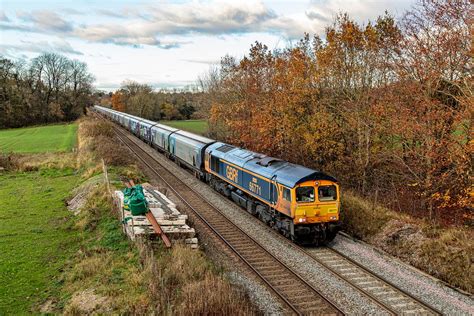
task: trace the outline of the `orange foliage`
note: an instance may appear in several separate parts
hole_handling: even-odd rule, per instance
[[[396,209],[421,209],[433,219],[436,215],[450,214],[448,210],[467,210],[472,202],[470,195],[471,150],[468,145],[471,139],[472,93],[472,79],[469,56],[470,50],[469,27],[466,20],[468,1],[424,1],[407,14],[399,26],[388,13],[363,27],[344,15],[338,16],[333,25],[327,28],[324,41],[317,37],[310,39],[308,34],[294,47],[272,52],[264,45],[258,42],[251,46],[249,54],[239,62],[227,57],[222,60],[219,80],[213,84],[213,91],[208,94],[211,100],[210,125],[213,136],[243,147],[327,171],[337,176],[345,184],[377,199],[384,199]],[[423,32],[433,32],[423,37],[414,36]],[[432,38],[436,38],[436,47],[430,47]],[[436,26],[435,32],[427,25]],[[447,62],[452,57],[454,64]]]
[[[122,92],[118,91],[117,91],[112,95],[111,100],[112,108],[115,110],[123,112],[125,112],[126,108],[125,103],[125,98]]]

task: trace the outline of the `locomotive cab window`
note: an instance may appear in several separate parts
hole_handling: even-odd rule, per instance
[[[315,200],[315,194],[314,187],[308,186],[304,187],[300,187],[296,189],[296,201],[299,202],[314,202]]]
[[[333,201],[337,199],[337,193],[336,186],[334,185],[329,185],[325,186],[320,186],[318,189],[318,195],[319,201]]]
[[[284,187],[283,188],[283,199],[287,200],[285,201],[290,201],[291,203],[291,192],[288,188]]]

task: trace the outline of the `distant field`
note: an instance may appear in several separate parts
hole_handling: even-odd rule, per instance
[[[32,306],[42,302],[49,296],[58,294],[61,283],[58,277],[67,260],[77,249],[80,236],[78,232],[70,229],[68,219],[73,215],[65,208],[64,199],[79,180],[78,176],[74,175],[73,170],[65,170],[47,169],[39,171],[26,173],[15,172],[0,174],[0,247],[1,251],[0,260],[0,315],[25,315],[31,312]]]
[[[166,125],[194,133],[202,135],[206,134],[208,130],[208,124],[206,120],[177,120],[173,121],[160,121],[160,123]]]
[[[76,145],[77,124],[63,124],[61,125],[51,125],[34,127],[0,130],[0,152],[34,153],[45,152],[52,152],[69,151]]]

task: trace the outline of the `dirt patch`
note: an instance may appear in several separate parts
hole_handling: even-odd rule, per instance
[[[68,306],[64,312],[64,314],[69,315],[81,315],[95,313],[99,314],[106,313],[111,311],[110,305],[109,298],[95,294],[95,291],[92,289],[88,289],[74,293],[72,297]]]
[[[52,300],[48,300],[40,306],[39,311],[40,312],[46,314],[51,314],[55,312],[55,305],[56,303]]]
[[[423,235],[421,227],[410,223],[395,219],[390,221],[383,227],[381,231],[374,236],[369,240],[372,244],[377,246],[387,252],[397,256],[407,262],[415,263],[422,254],[422,246],[426,241],[426,237]]]
[[[87,198],[94,188],[96,188],[100,183],[104,181],[103,174],[91,178],[78,187],[72,191],[72,198],[66,202],[67,208],[76,215],[78,214],[85,205],[87,201]]]
[[[4,171],[4,170],[8,171],[13,170],[16,168],[16,159],[13,157],[16,157],[12,154],[0,154],[0,171]]]
[[[381,231],[371,238],[371,242],[376,245],[382,248],[386,248],[400,243],[408,243],[412,245],[418,245],[422,244],[425,239],[421,231],[421,228],[417,225],[401,221],[401,220],[394,219],[394,220],[389,221],[386,225],[382,227]]]

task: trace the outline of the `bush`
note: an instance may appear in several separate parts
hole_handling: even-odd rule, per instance
[[[345,191],[342,197],[342,205],[341,218],[343,225],[343,229],[352,235],[362,239],[366,239],[374,235],[388,222],[390,218],[388,210],[378,205],[375,205],[357,196],[353,193],[349,191]]]
[[[175,243],[172,249],[167,251],[160,250],[155,253],[143,244],[140,248],[147,276],[150,281],[148,292],[151,297],[151,301],[155,303],[155,308],[158,314],[195,315],[246,315],[257,314],[249,299],[242,290],[234,287],[216,271],[215,267],[204,257],[203,253]]]
[[[90,120],[85,120],[81,122],[81,128],[82,136],[85,137],[89,137],[104,136],[112,138],[115,136],[115,132],[114,132],[112,123],[103,120],[89,119]]]
[[[373,244],[387,252],[420,269],[448,283],[471,293],[474,289],[474,266],[470,263],[474,255],[474,235],[472,229],[467,228],[437,228],[422,220],[417,220],[369,202],[351,192],[345,192],[343,196],[341,217],[343,224],[343,229],[352,235]]]
[[[103,135],[94,136],[93,149],[99,157],[104,159],[104,160],[107,165],[118,166],[123,166],[127,165],[131,163],[130,154],[129,150],[124,147],[116,140],[110,137]]]
[[[15,161],[13,155],[11,154],[0,153],[0,167],[8,171],[11,170],[15,169]]]
[[[412,263],[420,268],[427,267],[429,273],[455,286],[463,289],[473,294],[474,289],[474,267],[471,261],[474,256],[474,244],[472,232],[462,229],[448,229],[438,232],[438,237],[427,239],[421,246],[421,256],[417,258],[415,256]]]
[[[116,140],[112,123],[102,120],[90,118],[87,118],[80,123],[79,130],[79,159],[83,165],[97,160],[90,156],[94,152],[96,157],[104,159],[104,160],[107,165],[118,166],[125,166],[131,163],[129,156],[130,154],[126,148],[122,146],[120,142]]]
[[[178,315],[251,315],[257,313],[250,306],[242,303],[246,298],[242,292],[235,291],[228,282],[221,278],[209,274],[202,280],[188,284],[182,289],[182,302],[179,306],[176,313]]]

